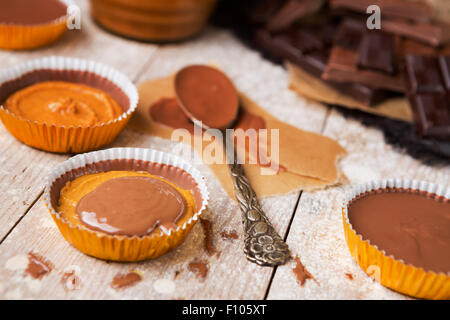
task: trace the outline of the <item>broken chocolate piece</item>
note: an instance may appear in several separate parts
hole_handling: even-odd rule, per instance
[[[339,26],[334,41],[334,45],[331,50],[329,59],[325,70],[322,75],[322,79],[341,83],[347,83],[349,82],[362,84],[377,89],[381,89],[399,92],[405,92],[404,78],[400,74],[387,74],[383,72],[375,70],[362,69],[358,68],[359,55],[358,51],[362,44],[364,34],[366,32],[362,23],[354,20],[344,20]],[[396,50],[392,50],[393,55]]]
[[[359,50],[359,59],[358,63],[359,67],[385,72],[390,74],[394,73],[395,42],[394,36],[375,31],[369,31],[364,34]]]
[[[391,75],[381,72],[370,70],[358,69],[358,52],[343,48],[339,46],[334,46],[331,51],[327,66],[322,76],[322,79],[338,82],[352,82],[374,87],[375,88],[388,90],[398,92],[404,92],[405,90],[404,78],[399,74],[395,75]]]
[[[288,28],[295,22],[299,19],[312,13],[317,12],[321,8],[324,3],[324,0],[288,0],[277,12],[269,21],[267,25],[267,29],[272,32],[284,30]]]
[[[450,56],[443,56],[439,57],[429,56],[408,55],[405,59],[406,67],[406,78],[408,82],[408,95],[414,114],[416,129],[419,136],[446,140],[450,139],[450,105],[449,76],[450,72],[449,67]]]

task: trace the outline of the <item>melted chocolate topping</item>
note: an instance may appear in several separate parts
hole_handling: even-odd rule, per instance
[[[67,8],[65,4],[57,0],[8,0],[6,1],[1,1],[0,8],[0,23],[5,24],[14,24],[29,25],[47,23],[51,22],[66,15]]]
[[[183,196],[173,187],[167,183],[161,180],[153,178],[140,176],[142,177],[122,177],[109,180],[101,184],[92,192],[84,196],[79,202],[76,208],[76,212],[80,218],[81,222],[89,228],[110,234],[133,236],[143,236],[151,232],[155,228],[160,225],[167,226],[173,225],[184,213],[186,205]]]
[[[348,214],[349,220],[356,232],[362,235],[363,239],[370,240],[371,244],[375,245],[380,249],[385,251],[387,255],[392,255],[397,259],[401,259],[406,263],[430,271],[446,273],[450,271],[450,203],[448,199],[437,199],[418,191],[407,191],[395,190],[391,192],[380,189],[351,202],[348,208]]]

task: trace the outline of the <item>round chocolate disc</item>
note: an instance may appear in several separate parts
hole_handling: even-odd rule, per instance
[[[418,191],[405,191],[397,190],[393,192],[380,189],[351,202],[348,208],[348,214],[349,220],[356,232],[362,236],[364,240],[368,240],[380,249],[385,251],[387,255],[392,255],[397,259],[401,259],[406,263],[430,271],[446,273],[450,272],[450,204],[448,200],[428,195]]]
[[[239,99],[237,91],[229,78],[223,73],[215,68],[201,65],[191,65],[180,70],[175,77],[175,89],[178,101],[182,109],[189,118],[195,122],[201,121],[203,126],[210,128],[224,129],[231,125],[237,117],[239,105]]]

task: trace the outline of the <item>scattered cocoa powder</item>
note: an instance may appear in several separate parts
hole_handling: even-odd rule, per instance
[[[133,271],[126,274],[119,273],[115,275],[111,283],[111,287],[115,289],[120,289],[134,286],[135,285],[142,280],[142,276],[136,272],[134,271]]]
[[[188,268],[189,270],[195,274],[196,274],[197,277],[204,279],[206,278],[208,271],[208,263],[204,261],[193,261],[189,263]]]
[[[304,286],[305,282],[309,279],[315,280],[314,278],[309,272],[306,268],[301,262],[297,254],[295,258],[296,265],[292,270],[295,275],[300,286]]]
[[[204,218],[200,218],[200,221],[203,227],[205,237],[205,241],[204,243],[206,252],[207,252],[209,256],[212,256],[216,251],[213,245],[212,238],[212,224],[210,220]]]
[[[228,240],[237,240],[239,237],[236,231],[234,230],[230,231],[225,231],[221,232],[221,235],[223,239]]]
[[[41,279],[46,275],[52,271],[53,267],[54,267],[52,263],[39,255],[35,253],[31,252],[29,252],[28,257],[28,264],[27,269],[24,271],[33,278],[37,279]]]
[[[354,278],[352,274],[350,273],[345,273],[345,276],[350,280],[354,280]]]

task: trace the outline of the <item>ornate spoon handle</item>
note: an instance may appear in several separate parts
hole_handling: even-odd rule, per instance
[[[248,260],[263,266],[272,266],[281,265],[287,262],[290,257],[288,246],[278,234],[275,230],[262,210],[255,193],[251,186],[247,177],[246,177],[242,166],[235,159],[234,163],[230,165],[231,174],[233,179],[237,200],[241,209],[245,235],[244,250]]]

